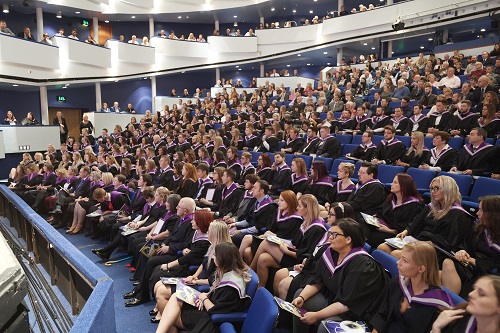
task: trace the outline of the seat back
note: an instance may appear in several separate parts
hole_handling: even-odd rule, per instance
[[[396,138],[400,141],[408,148],[410,147],[411,143],[411,137],[409,136],[396,135],[395,138]]]
[[[385,136],[381,135],[376,134],[378,135],[374,135],[372,139],[373,144],[377,145],[378,147],[378,144],[385,138],[383,137]]]
[[[442,285],[442,289],[448,294],[455,305],[457,305],[466,302],[464,299],[452,291],[447,288],[443,286]]]
[[[406,173],[412,177],[414,181],[416,186],[420,193],[427,192],[429,191],[430,184],[435,176],[435,171],[415,168],[410,168],[408,169],[407,169]]]
[[[312,156],[304,155],[299,155],[298,157],[302,158],[304,161],[305,162],[307,171],[309,171],[312,164],[313,158]]]
[[[344,144],[343,146],[342,155],[344,156],[349,153],[350,153],[358,147],[360,145],[354,144]]]
[[[291,164],[293,160],[295,157],[295,155],[293,154],[285,154],[285,163],[289,166],[291,166]]]
[[[246,295],[250,296],[253,299],[257,290],[259,279],[257,273],[250,269],[251,277],[252,275],[251,279],[248,284],[246,292]]]
[[[448,176],[454,179],[459,187],[459,191],[462,197],[468,197],[470,188],[471,187],[472,179],[473,179],[471,175],[458,174],[445,172],[439,172],[438,175],[439,176],[443,175]]]
[[[253,165],[257,165],[258,159],[259,155],[260,157],[261,152],[258,152],[250,151],[250,153],[252,156],[251,162]]]
[[[271,333],[275,325],[278,314],[278,306],[272,294],[265,288],[259,288],[256,293],[249,310],[246,318],[243,324],[241,332],[244,333],[253,333],[257,332],[262,333]]]
[[[470,197],[470,201],[474,202],[478,202],[479,198],[483,196],[490,195],[500,195],[500,180],[493,179],[484,177],[479,177],[474,184],[471,193]]]
[[[330,170],[332,166],[333,162],[333,159],[331,158],[319,157],[317,157],[313,160],[316,161],[320,161],[325,163],[327,171],[328,170]]]
[[[354,135],[352,139],[352,142],[351,143],[356,145],[356,146],[361,144],[362,142],[362,135]]]
[[[335,136],[338,141],[342,144],[350,144],[352,140],[353,136],[351,135],[346,135],[338,134]]]
[[[391,184],[396,174],[399,173],[404,172],[404,167],[402,166],[397,166],[382,164],[381,163],[378,167],[378,178],[382,184]]]
[[[330,169],[330,176],[336,178],[337,178],[338,167],[340,163],[344,163],[342,162],[349,163],[353,163],[354,165],[354,161],[348,160],[344,160],[339,158],[334,160]]]
[[[449,140],[448,145],[458,151],[460,151],[464,144],[464,142],[463,138],[459,137],[453,137]]]
[[[389,254],[379,250],[374,250],[371,254],[372,257],[378,262],[390,273],[392,277],[398,276],[397,259]]]

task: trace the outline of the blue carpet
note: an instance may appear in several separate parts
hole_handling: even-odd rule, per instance
[[[129,279],[133,274],[129,272],[129,268],[124,266],[132,260],[123,261],[106,267],[101,259],[90,251],[94,248],[99,248],[108,244],[104,241],[95,240],[85,237],[83,233],[75,235],[67,235],[62,228],[58,231],[73,244],[77,248],[107,274],[114,282],[114,301],[117,332],[141,332],[146,333],[151,332],[155,332],[157,325],[150,323],[149,310],[153,309],[155,301],[133,307],[124,307],[125,301],[122,296],[133,289],[132,283]],[[114,252],[111,257],[112,261],[129,255],[125,252]]]

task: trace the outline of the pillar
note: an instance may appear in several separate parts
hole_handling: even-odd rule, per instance
[[[45,125],[51,124],[50,123],[48,108],[48,104],[47,87],[45,86],[40,86],[40,96],[41,116],[41,123]]]
[[[264,64],[261,63],[260,66],[260,77],[265,77],[265,68]]]
[[[99,26],[98,19],[97,17],[93,17],[93,37],[95,41],[99,44]],[[100,110],[100,103],[99,105],[99,109],[96,110]]]
[[[155,36],[154,22],[154,18],[152,17],[150,17],[149,20],[149,38],[153,37],[154,36]]]
[[[102,101],[101,90],[101,86],[100,82],[96,82],[95,84],[95,88],[96,104],[95,102],[96,107],[95,111],[100,111],[101,109]],[[110,107],[109,105],[108,107]]]
[[[44,29],[43,18],[43,11],[41,7],[37,7],[36,9],[36,13],[37,31],[37,41],[41,41],[43,38]]]
[[[339,0],[338,3],[338,12],[340,13],[342,6],[344,6],[344,0]]]
[[[343,48],[341,47],[339,48],[337,48],[337,66],[340,66],[342,58],[343,58]]]
[[[392,5],[393,4],[393,0],[386,0],[386,5]]]
[[[386,58],[388,58],[392,57],[393,47],[393,41],[391,40],[387,42],[387,53]]]
[[[447,44],[448,40],[448,29],[443,29],[442,32],[442,44]]]
[[[265,18],[264,17],[260,17],[260,18],[259,22],[263,24],[264,26],[265,24]]]
[[[215,81],[217,82],[221,79],[220,76],[220,68],[216,68],[216,74],[215,72],[216,76]]]
[[[151,82],[151,86],[152,102],[152,114],[156,114],[157,111],[161,111],[162,110],[162,106],[158,106],[158,109],[155,102],[156,93],[157,89],[156,76],[151,76],[150,78]]]
[[[219,26],[219,22],[220,24],[219,20],[216,20],[214,23],[214,28],[215,30],[219,30],[220,32]]]

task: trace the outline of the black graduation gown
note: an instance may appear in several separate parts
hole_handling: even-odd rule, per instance
[[[300,263],[306,258],[311,257],[314,250],[316,246],[327,230],[323,221],[318,219],[305,230],[300,226],[300,232],[296,234],[296,237],[292,239],[292,243],[295,247],[296,257],[297,257],[296,262]]]
[[[439,130],[440,131],[444,131],[449,122],[451,122],[452,118],[453,118],[453,114],[447,111],[445,111],[440,114],[436,112],[430,115],[429,116],[429,127],[435,128]],[[439,122],[440,123],[436,125],[437,122],[439,118],[438,116],[441,116]]]
[[[295,238],[300,232],[300,227],[303,222],[303,220],[300,216],[296,215],[285,216],[285,217],[279,215],[279,210],[278,215],[276,219],[271,224],[269,228],[270,231],[276,234],[277,237],[290,240]]]
[[[247,147],[248,149],[248,151],[253,151],[255,147],[260,145],[260,140],[257,136],[253,135],[252,135],[249,137],[245,136],[244,139],[243,143],[243,147]]]
[[[320,181],[313,183],[314,182],[309,182],[305,192],[304,194],[311,194],[317,198],[319,204],[324,204],[331,201],[331,197],[330,195],[334,187],[335,186],[331,183],[331,179],[330,178],[330,182],[326,181]]]
[[[372,124],[371,119],[370,117],[366,116],[360,117],[356,116],[352,121],[351,128],[353,130],[357,130],[363,133],[364,132],[365,132],[367,128],[370,128]]]
[[[423,162],[433,167],[439,167],[443,171],[449,171],[453,165],[454,160],[458,152],[452,148],[447,145],[441,152],[439,156],[436,155],[436,148],[431,149],[430,157],[428,162]]]
[[[333,203],[334,202],[343,202],[347,200],[352,192],[355,188],[355,184],[350,185],[344,189],[341,188],[342,183],[341,179],[335,183],[330,191],[329,196],[329,202]]]
[[[265,167],[257,171],[257,176],[258,174],[259,178],[266,181],[270,184],[272,184],[274,176],[274,170],[273,170],[269,167]]]
[[[219,212],[219,216],[224,216],[230,213],[234,214],[235,213],[244,194],[244,190],[238,187],[236,187],[231,193],[226,195],[226,189],[222,189],[222,197],[218,208]]]
[[[384,160],[388,164],[393,164],[403,156],[405,152],[406,148],[404,144],[400,141],[394,138],[389,144],[386,140],[382,140],[377,147],[374,154],[374,158],[380,160]]]
[[[408,125],[406,129],[405,134],[410,134],[415,131],[419,131],[425,134],[426,133],[428,132],[429,124],[429,118],[421,113],[418,118],[414,115],[411,117],[409,119]],[[418,125],[414,128],[415,123],[416,124]]]
[[[371,215],[375,214],[379,210],[381,206],[387,198],[387,194],[386,190],[382,184],[378,181],[373,181],[362,185],[358,184],[354,190],[350,194],[346,202],[350,204],[355,212],[357,212],[357,220],[361,220],[361,216],[359,212],[363,211],[361,212]]]
[[[463,171],[468,169],[472,170],[472,175],[479,176],[486,172],[488,168],[489,154],[493,150],[493,146],[489,144],[484,143],[479,146],[474,153],[471,144],[464,145],[458,154],[455,158],[453,165],[456,166],[459,171]]]
[[[258,149],[259,152],[264,152],[262,153],[269,152],[276,152],[278,148],[279,140],[274,136],[270,136],[268,139],[267,137],[265,141],[269,146],[269,148],[266,148],[263,142],[260,145]]]
[[[446,126],[445,130],[448,132],[452,130],[460,130],[460,137],[466,137],[474,127],[478,127],[478,115],[474,113],[470,112],[468,114],[462,115],[461,113],[453,117],[449,123]]]
[[[487,131],[487,137],[490,138],[495,138],[498,132],[499,134],[500,130],[500,118],[494,118],[489,124],[485,126],[480,126],[483,128]]]
[[[390,121],[390,125],[391,123],[396,129],[396,134],[399,135],[404,135],[408,126],[409,122],[409,119],[403,116],[399,119],[392,118]]]
[[[177,188],[176,193],[182,197],[185,197],[194,198],[197,192],[198,188],[198,183],[193,180],[189,178],[185,182],[181,181],[180,186]],[[184,182],[184,186],[182,185],[183,183]]]
[[[421,155],[416,155],[416,150],[413,149],[409,154],[405,153],[401,158],[401,161],[405,163],[409,164],[409,167],[417,168],[424,163],[427,163],[430,159],[430,150],[426,147],[424,147]]]
[[[324,140],[320,140],[316,148],[316,155],[322,157],[335,159],[339,157],[340,155],[340,143],[335,137],[331,136]]]
[[[301,153],[304,155],[307,155],[314,154],[317,146],[320,141],[319,137],[314,137],[310,140],[305,142],[304,143],[301,149]]]
[[[370,320],[368,324],[376,329],[378,333],[397,333],[401,332],[412,333],[416,333],[429,332],[435,319],[439,316],[439,311],[437,307],[414,302],[408,307],[404,313],[399,312],[404,297],[399,282],[399,277],[394,277],[386,286],[373,306],[377,310]],[[436,289],[440,289],[437,287],[432,287],[427,290]]]
[[[371,161],[372,160],[375,153],[375,151],[377,147],[375,144],[371,143],[369,145],[361,144],[353,150],[350,154],[351,157],[357,158],[361,160],[367,161]]]
[[[271,185],[270,192],[272,194],[279,194],[282,190],[287,189],[290,187],[291,177],[291,169],[285,163],[285,165],[274,170],[274,175],[272,183],[269,184]]]
[[[308,185],[308,178],[305,174],[301,177],[296,177],[296,173],[292,173],[290,177],[290,187],[288,188],[283,188],[283,190],[288,190],[286,189],[292,190],[295,194],[300,193],[305,193],[306,190]]]
[[[288,139],[283,147],[285,149],[291,148],[293,150],[290,152],[286,152],[289,153],[295,153],[299,151],[304,144],[303,138],[297,137],[293,140]]]

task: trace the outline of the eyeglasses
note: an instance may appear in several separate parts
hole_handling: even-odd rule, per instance
[[[335,232],[328,231],[328,236],[334,238],[332,239],[336,239],[338,236],[342,236],[347,237],[346,235]]]
[[[440,190],[440,187],[436,186],[432,186],[434,187],[430,187],[430,191],[432,192],[436,192]]]

